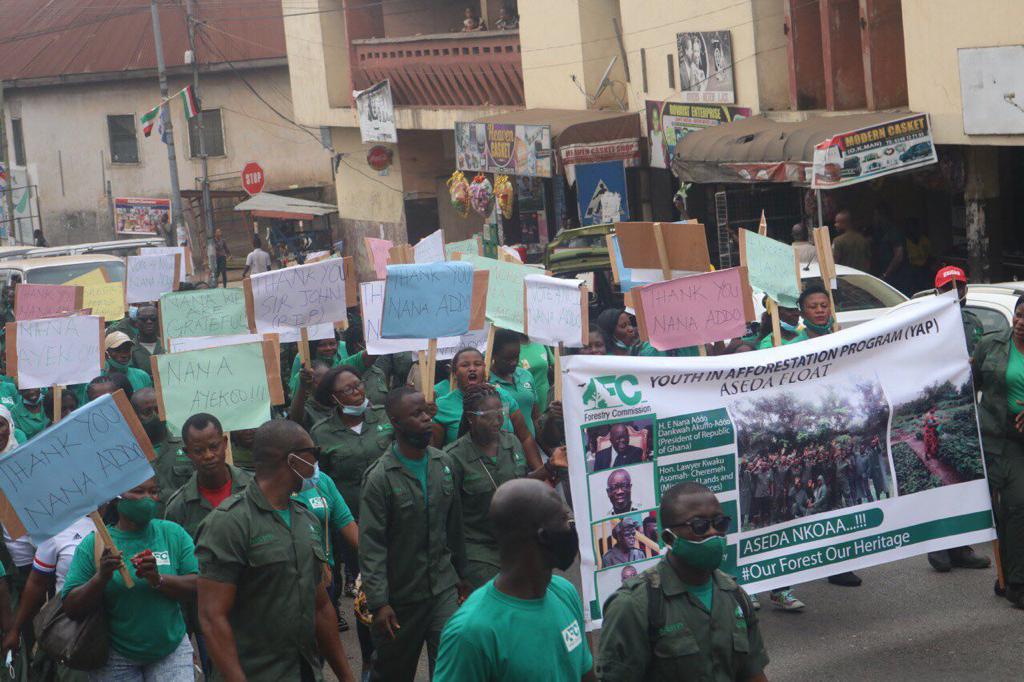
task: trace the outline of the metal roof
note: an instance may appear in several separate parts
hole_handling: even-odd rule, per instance
[[[13,81],[61,76],[108,74],[112,77],[132,71],[156,69],[156,62],[149,1],[143,0],[0,0],[0,80]],[[205,34],[223,56],[199,40],[197,49],[200,65],[284,58],[286,53],[280,3],[252,6],[245,3],[199,1],[195,2],[198,19],[206,24]],[[161,28],[165,58],[169,69],[185,66],[184,57],[188,44],[183,4],[162,2],[160,8]]]
[[[289,214],[299,218],[314,216],[321,216],[339,212],[336,205],[304,199],[280,195],[267,192],[261,192],[241,202],[234,207],[234,211],[251,211],[256,213],[275,214],[282,214],[274,217],[284,217]]]

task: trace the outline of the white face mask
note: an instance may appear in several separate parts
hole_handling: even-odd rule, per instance
[[[348,405],[342,404],[335,396],[334,398],[335,402],[341,407],[343,414],[350,416],[360,416],[364,414],[369,405],[368,399],[364,397],[363,402],[359,405]]]
[[[308,478],[303,476],[293,467],[289,463],[289,468],[301,479],[302,483],[299,492],[305,492],[316,487],[319,482],[320,472],[318,463],[313,463],[313,474]],[[293,454],[290,454],[288,458],[295,457],[300,460],[305,466],[309,466],[308,462],[299,458]]]

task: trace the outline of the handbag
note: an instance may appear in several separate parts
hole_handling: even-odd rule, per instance
[[[64,611],[61,595],[58,593],[48,600],[33,621],[35,636],[40,648],[61,664],[71,669],[84,671],[95,670],[104,666],[109,658],[109,637],[105,614],[102,606],[81,620],[72,619]],[[94,560],[98,572],[103,545],[97,533],[94,537]]]

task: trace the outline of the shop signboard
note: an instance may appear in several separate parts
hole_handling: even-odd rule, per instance
[[[547,178],[553,176],[550,126],[488,123],[455,123],[455,129],[457,166],[462,171],[493,173]]]
[[[814,151],[811,187],[815,189],[833,189],[936,163],[937,157],[927,114],[916,114],[871,126],[838,134],[817,144]]]
[[[711,104],[696,104],[647,100],[646,105],[647,128],[650,147],[650,167],[670,169],[676,145],[691,132],[750,117],[752,112],[749,108]]]

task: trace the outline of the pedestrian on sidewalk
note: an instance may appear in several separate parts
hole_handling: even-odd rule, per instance
[[[228,283],[227,276],[227,260],[230,255],[230,249],[227,242],[223,237],[222,229],[215,229],[214,239],[216,270],[214,276],[214,286],[219,278],[222,282],[222,286],[226,288]]]

